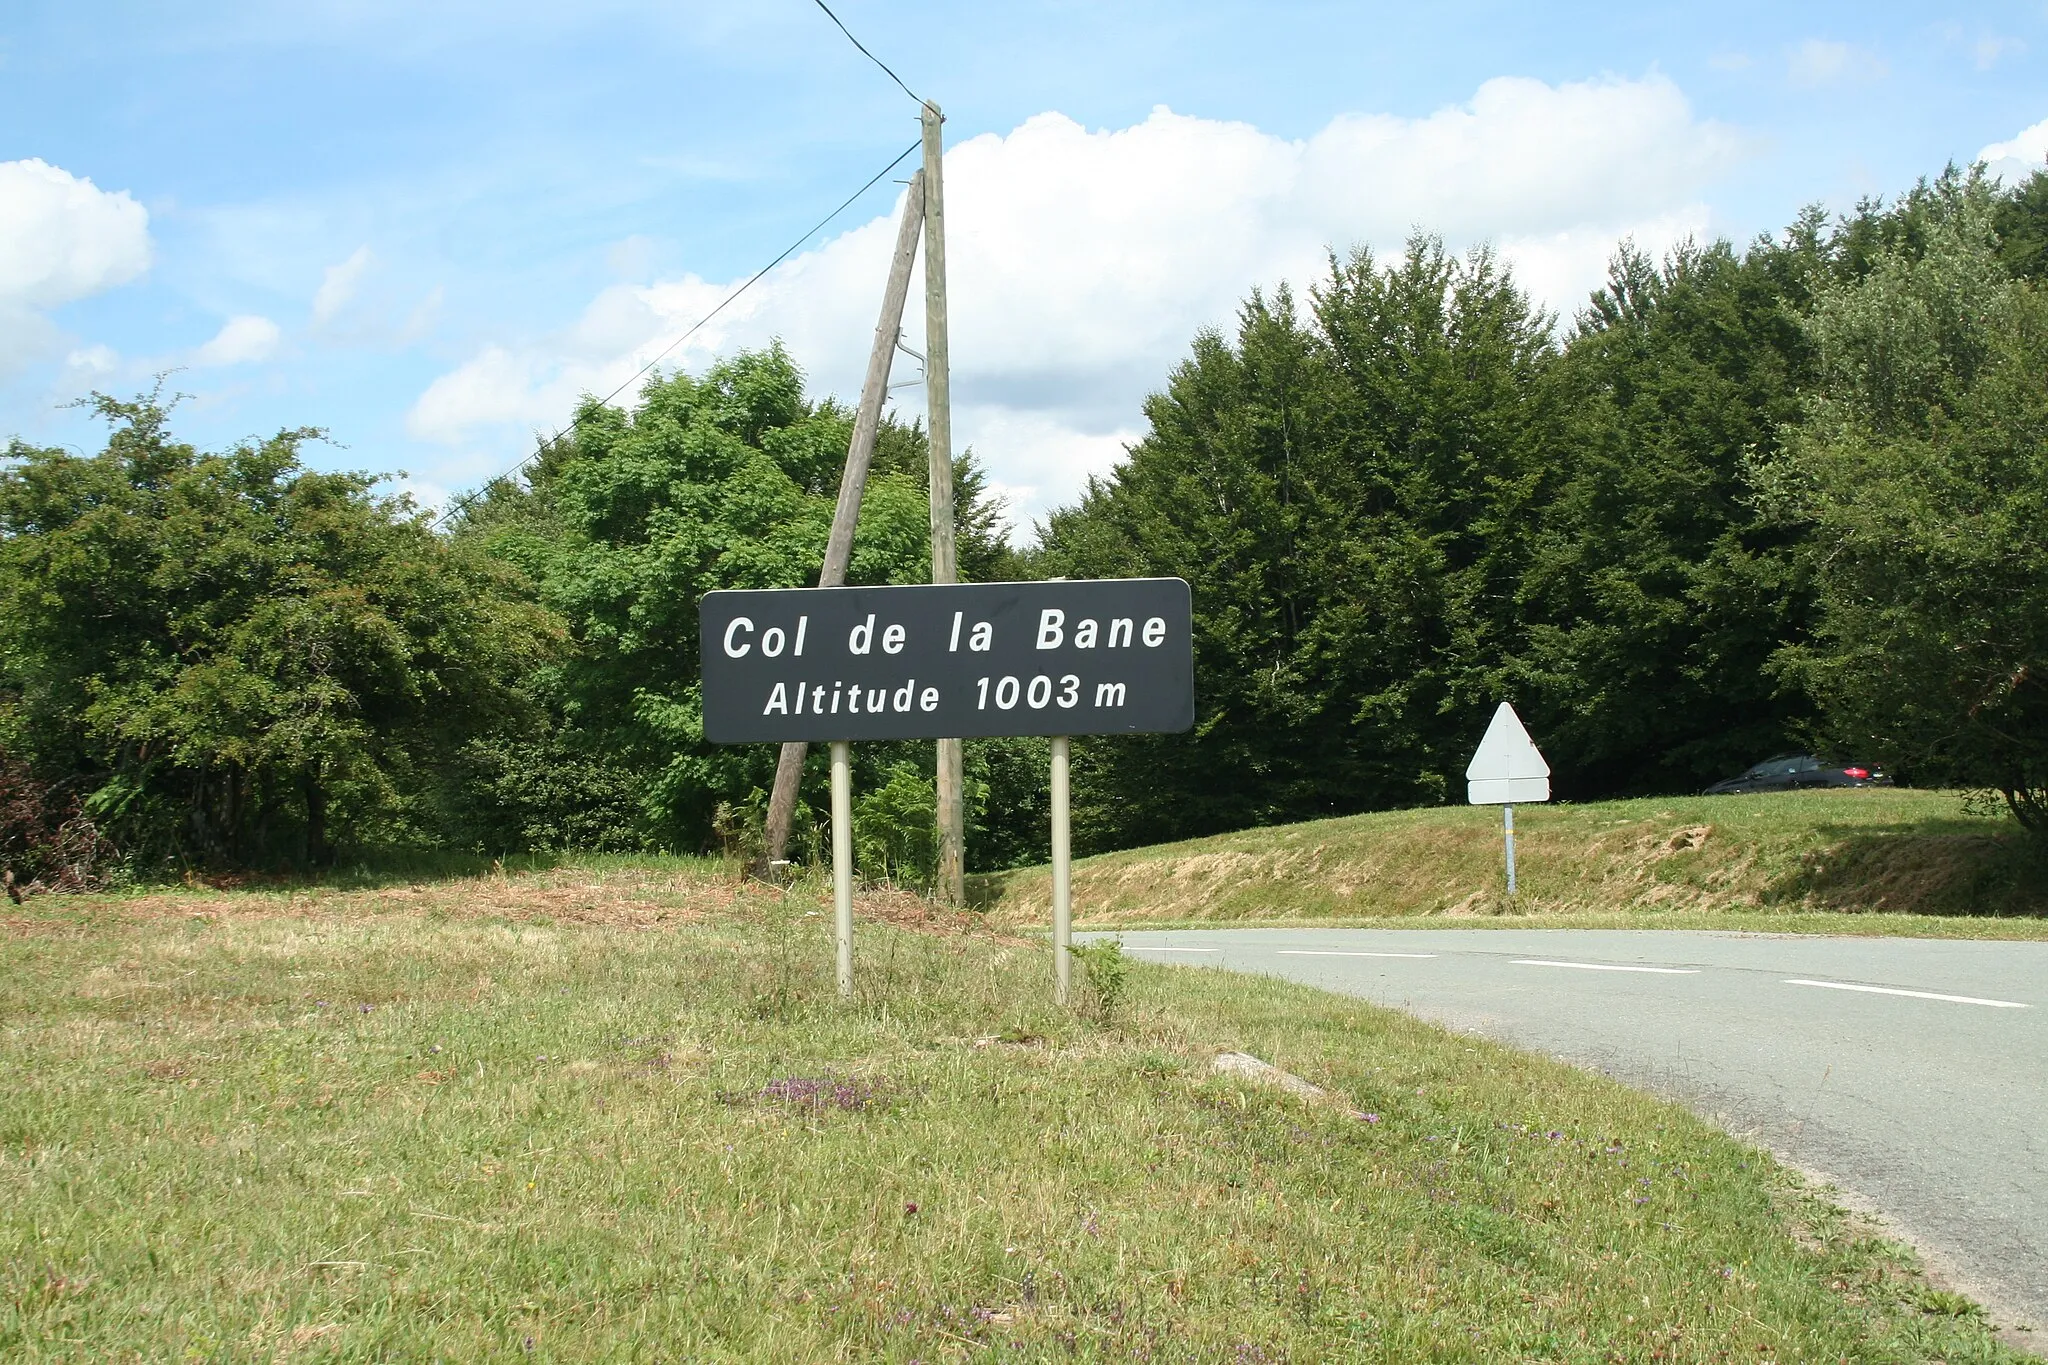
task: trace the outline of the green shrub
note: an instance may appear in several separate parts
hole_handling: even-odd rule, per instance
[[[1087,998],[1084,1008],[1098,1023],[1113,1024],[1121,1013],[1129,982],[1131,959],[1125,956],[1120,939],[1106,939],[1083,944],[1069,945],[1069,951],[1083,964]]]

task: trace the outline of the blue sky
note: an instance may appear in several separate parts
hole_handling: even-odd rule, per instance
[[[178,427],[205,445],[299,424],[333,432],[317,463],[406,472],[428,502],[508,467],[587,390],[607,391],[915,138],[915,107],[805,0],[734,4],[310,1],[182,5],[14,1],[0,17],[0,435],[92,448],[97,433],[67,402],[94,388],[131,393],[166,368],[188,399]],[[1143,427],[1139,407],[1200,326],[1223,322],[1250,287],[1311,278],[1324,246],[1393,248],[1416,225],[1500,248],[1538,298],[1568,315],[1622,235],[1656,249],[1691,235],[1748,236],[1780,227],[1805,202],[1841,208],[2006,143],[2010,170],[2048,155],[2048,0],[2008,5],[1606,6],[1077,3],[1037,0],[970,6],[840,0],[840,17],[916,89],[946,107],[958,433],[974,444],[1026,523],[1110,464]],[[695,369],[719,351],[783,336],[820,389],[851,394],[870,333],[897,186],[886,181],[675,359]]]

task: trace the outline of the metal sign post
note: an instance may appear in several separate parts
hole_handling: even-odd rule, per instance
[[[1070,737],[1074,735],[1182,732],[1194,722],[1191,597],[1187,583],[1177,578],[916,586],[720,591],[704,595],[698,613],[704,736],[713,744],[831,741],[834,898],[839,990],[844,998],[852,993],[852,855],[850,745],[853,741],[1042,735],[1052,738],[1053,929],[1056,991],[1063,1002],[1071,991]]]
[[[1550,795],[1548,765],[1509,703],[1501,702],[1467,770],[1469,804],[1498,804],[1503,806],[1507,893],[1512,898],[1517,892],[1515,860],[1513,804],[1517,802],[1548,802]]]
[[[853,991],[852,968],[852,850],[850,744],[843,740],[830,741],[830,787],[837,986],[841,999],[850,999]]]
[[[1504,805],[1504,833],[1506,864],[1506,880],[1507,894],[1512,898],[1517,892],[1514,838],[1514,814],[1512,805]]]
[[[1050,845],[1052,888],[1052,929],[1055,960],[1056,1002],[1064,1006],[1069,1001],[1072,973],[1070,771],[1070,738],[1064,735],[1051,737],[1050,810]]]

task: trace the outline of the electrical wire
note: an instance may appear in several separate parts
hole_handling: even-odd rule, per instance
[[[920,142],[914,142],[848,197],[723,299],[707,313],[598,402],[607,405],[674,351],[863,196],[921,146]],[[538,446],[535,452],[473,491],[453,501],[432,524],[436,530],[471,505],[478,496],[491,487],[515,476],[565,437],[568,428],[563,428]]]
[[[848,39],[854,47],[878,67],[908,95],[921,106],[927,103],[909,88],[896,73],[865,47],[851,32],[823,0],[813,0]]]

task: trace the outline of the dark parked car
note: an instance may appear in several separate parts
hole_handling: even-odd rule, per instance
[[[1840,763],[1806,755],[1784,755],[1756,764],[1741,774],[1708,787],[1703,794],[1731,794],[1827,787],[1891,786],[1894,781],[1875,765],[1859,763]]]

